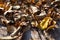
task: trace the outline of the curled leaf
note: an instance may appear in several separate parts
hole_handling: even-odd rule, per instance
[[[45,17],[41,22],[39,25],[39,29],[40,28],[43,30],[48,28],[49,25],[49,21],[50,23],[51,24],[50,20],[51,22],[52,20],[52,18],[50,17]],[[52,25],[55,25],[56,23],[57,22],[53,21]],[[53,28],[52,26],[51,28]],[[50,28],[50,27],[49,26],[49,28]]]

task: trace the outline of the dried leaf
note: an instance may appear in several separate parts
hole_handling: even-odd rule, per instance
[[[43,30],[47,28],[48,28],[49,22],[53,19],[50,17],[45,17],[41,22],[39,25],[40,25],[39,28],[41,28]],[[54,21],[53,25],[56,24]]]

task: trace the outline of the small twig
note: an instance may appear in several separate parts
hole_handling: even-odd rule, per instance
[[[18,31],[18,29],[19,31],[21,27],[19,27],[11,34],[9,35],[14,36]]]
[[[8,39],[6,40],[10,39],[14,39],[18,37],[19,36],[14,36],[18,31],[21,27],[18,27],[10,36],[2,37],[0,37],[0,39]]]
[[[6,40],[10,39],[14,39],[18,37],[19,36],[10,37],[12,36],[8,36],[4,37],[0,37],[0,39],[5,40],[6,38]]]

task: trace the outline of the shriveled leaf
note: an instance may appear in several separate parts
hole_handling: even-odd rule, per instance
[[[41,22],[38,27],[43,30],[45,29],[49,30],[47,29],[51,29],[55,27],[56,21],[55,21],[50,17],[45,17]]]

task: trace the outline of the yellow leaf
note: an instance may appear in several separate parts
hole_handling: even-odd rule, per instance
[[[47,28],[50,20],[52,20],[52,18],[50,17],[45,17],[41,22],[38,27],[43,30]]]

